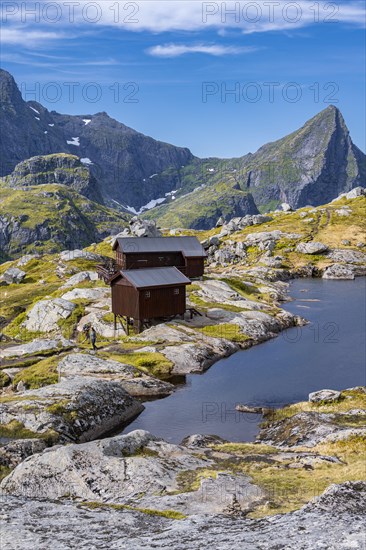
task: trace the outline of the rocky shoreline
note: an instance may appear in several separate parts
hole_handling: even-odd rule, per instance
[[[24,550],[32,533],[37,548],[46,549],[51,542],[59,548],[127,548],[201,548],[215,541],[215,548],[226,550],[236,543],[246,550],[282,548],[288,550],[299,547],[310,550],[318,546],[333,550],[345,547],[362,549],[366,485],[361,476],[364,468],[366,433],[366,388],[359,387],[337,392],[323,391],[314,399],[279,410],[262,428],[256,444],[232,444],[214,436],[190,436],[177,445],[170,444],[143,430],[87,443],[58,446],[37,453],[23,461],[1,483],[1,515],[4,525],[2,542],[13,550]],[[358,427],[346,430],[345,426],[354,420],[358,414]],[[292,418],[297,420],[296,428],[282,426]],[[315,432],[311,419],[316,414],[320,428]],[[340,482],[329,486],[329,477],[332,473]],[[96,534],[92,528],[93,523],[103,526]],[[303,411],[301,420],[297,413],[298,407]],[[293,436],[298,433],[301,426],[301,438]]]

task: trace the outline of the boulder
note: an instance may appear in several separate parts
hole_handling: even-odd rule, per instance
[[[41,452],[48,446],[44,439],[36,439],[24,439],[11,441],[0,448],[0,465],[10,468],[14,468],[28,457]]]
[[[220,242],[220,240],[218,236],[213,236],[208,239],[208,246],[219,246]]]
[[[276,241],[274,240],[268,240],[260,242],[258,246],[259,250],[263,251],[267,251],[270,253],[272,253],[276,245]]]
[[[329,252],[328,258],[338,263],[338,262],[350,264],[366,264],[366,254],[360,251],[341,249],[334,249]]]
[[[339,216],[343,217],[347,217],[351,215],[351,210],[349,208],[345,207],[335,210],[335,213]]]
[[[282,267],[283,263],[283,257],[281,256],[270,257],[264,256],[265,257],[261,257],[260,261],[269,267],[276,269],[280,269]]]
[[[225,223],[225,219],[222,217],[220,217],[217,222],[216,225],[216,227],[220,227],[224,225]]]
[[[164,323],[153,326],[146,330],[139,336],[139,340],[144,341],[144,340],[149,341],[159,342],[164,344],[171,343],[175,343],[177,344],[191,341],[194,342],[196,338],[196,334],[194,333],[191,334],[184,330],[183,326],[181,331],[177,329]]]
[[[246,307],[249,305],[255,307],[259,305],[254,302],[248,301],[235,290],[232,289],[226,282],[216,279],[211,279],[209,280],[195,283],[200,287],[199,290],[195,291],[198,296],[207,302],[226,303],[224,304]],[[250,287],[251,283],[246,283]]]
[[[354,267],[341,264],[334,264],[327,268],[323,274],[322,279],[326,279],[352,280],[355,279]]]
[[[68,279],[68,280],[61,288],[63,289],[73,287],[83,282],[88,281],[96,281],[98,280],[98,276],[96,272],[90,271],[84,271],[77,273]]]
[[[366,192],[365,188],[361,187],[357,187],[348,192],[340,194],[337,198],[331,202],[335,202],[341,199],[345,198],[349,200],[349,199],[353,199],[362,196],[366,194]]]
[[[114,338],[117,336],[125,336],[125,331],[121,324],[122,323],[117,322],[117,327],[115,331],[114,326],[114,322],[109,322],[104,320],[105,314],[108,313],[104,310],[99,310],[93,307],[91,311],[81,318],[77,326],[77,331],[81,333],[83,331],[85,324],[91,324],[94,328],[98,335],[103,338]],[[88,311],[92,308],[86,308],[86,311]]]
[[[228,234],[230,234],[240,230],[240,218],[234,218],[228,222],[224,227]]]
[[[28,254],[23,256],[18,260],[17,265],[19,267],[23,267],[28,264],[28,263],[34,259],[39,259],[41,255],[37,254]]]
[[[273,220],[274,219],[270,216],[262,214],[259,214],[251,216],[247,216],[242,219],[242,223],[246,225],[248,225],[248,221],[250,225],[258,225],[262,224],[267,223]]]
[[[137,430],[127,434],[86,444],[58,447],[31,457],[16,468],[1,484],[2,495],[24,496],[25,492],[36,494],[38,499],[58,500],[64,497],[92,502],[134,505],[139,508],[162,510],[178,510],[182,513],[192,515],[199,514],[222,513],[235,503],[238,513],[248,512],[254,504],[262,501],[264,494],[260,488],[252,484],[248,476],[240,473],[218,472],[217,474],[201,478],[198,488],[190,491],[179,490],[179,474],[190,474],[194,478],[198,468],[207,468],[214,462],[191,448],[170,444],[142,430]]]
[[[195,434],[186,437],[182,440],[181,444],[189,448],[210,448],[211,445],[215,445],[225,443],[227,443],[227,441],[218,436],[212,435],[207,435]]]
[[[235,260],[235,254],[231,248],[232,247],[223,247],[215,252],[214,255],[214,260],[217,264],[224,265],[230,264],[234,262]]]
[[[32,332],[51,332],[59,329],[59,321],[66,319],[71,315],[76,306],[74,303],[61,298],[55,298],[57,299],[44,300],[38,301],[27,314],[26,319],[21,325],[29,331]]]
[[[0,359],[7,359],[17,357],[23,357],[29,355],[34,355],[41,354],[45,352],[60,351],[71,348],[74,344],[72,342],[63,338],[58,339],[36,339],[28,343],[15,346],[8,347],[0,350]]]
[[[179,346],[168,346],[160,352],[173,363],[172,374],[176,374],[183,375],[191,373],[202,373],[220,359],[228,356],[234,353],[238,350],[239,346],[232,342],[225,340],[203,336],[204,343],[183,344]]]
[[[244,242],[239,241],[239,242],[236,243],[235,250],[235,255],[240,258],[242,259],[247,257],[246,246]]]
[[[62,299],[67,301],[80,300],[86,300],[91,302],[96,301],[109,296],[110,292],[110,288],[75,288],[69,291],[62,295]]]
[[[100,255],[84,250],[76,249],[74,250],[66,250],[61,252],[59,256],[61,261],[66,261],[66,262],[79,259],[82,259],[90,261],[96,261],[101,262],[104,258]]]
[[[267,232],[249,233],[246,237],[245,242],[247,246],[256,246],[260,244],[261,243],[269,241],[277,241],[281,238],[282,234],[283,233],[279,230],[273,230],[275,231]]]
[[[5,271],[2,277],[6,284],[20,284],[24,279],[26,277],[26,273],[18,268],[12,267]]]
[[[357,187],[353,189],[350,192],[346,193],[345,197],[348,199],[353,199],[358,197],[363,196],[366,194],[366,192],[365,188],[361,187]]]
[[[40,436],[52,433],[52,439],[62,442],[84,442],[99,437],[129,421],[144,409],[143,405],[128,394],[117,381],[98,380],[90,377],[77,377],[35,390],[29,390],[19,394],[19,400],[0,403],[0,412],[3,424],[8,424],[14,421],[21,422],[25,428]]]
[[[264,250],[266,242],[275,243],[282,238],[296,239],[302,236],[298,234],[290,234],[284,233],[279,230],[274,230],[269,232],[265,232],[251,233],[246,236],[245,242],[247,246],[257,246],[261,245]]]
[[[254,406],[243,404],[236,404],[235,409],[239,412],[251,414],[261,414],[261,415],[266,413],[270,410],[267,408]]]
[[[131,499],[146,494],[159,493],[164,490],[176,488],[176,475],[181,471],[205,466],[207,462],[194,456],[188,450],[158,439],[145,430],[136,430],[127,434],[83,444],[58,447],[31,458],[17,467],[1,484],[3,494],[20,495],[31,488],[37,498],[59,499],[65,496],[84,500],[129,503]]]
[[[140,237],[161,237],[162,235],[159,229],[157,229],[155,222],[149,221],[135,217],[130,220],[130,229],[133,236]]]
[[[326,253],[328,250],[328,246],[322,243],[318,242],[311,242],[307,243],[299,243],[296,247],[296,251],[303,254],[313,255],[322,254]]]
[[[20,380],[16,386],[16,391],[19,392],[23,392],[27,390],[28,388],[27,384]]]
[[[293,210],[291,206],[287,203],[283,203],[282,202],[281,207],[284,212],[292,212]]]
[[[340,401],[339,400],[341,396],[341,392],[339,391],[326,389],[324,390],[320,390],[309,394],[309,402],[315,403],[322,402],[327,402],[325,403],[331,402]]]
[[[131,231],[129,227],[124,229],[121,232],[116,235],[112,236],[110,239],[110,243],[112,244],[114,243],[116,239],[121,238],[131,237]]]
[[[58,370],[61,380],[73,378],[80,376],[94,377],[98,379],[111,380],[118,382],[130,395],[137,397],[161,397],[166,396],[172,393],[174,389],[173,385],[155,378],[143,373],[133,366],[115,361],[102,359],[94,355],[78,353],[73,353],[64,357],[58,364]]]

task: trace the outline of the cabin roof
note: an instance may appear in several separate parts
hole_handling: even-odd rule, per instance
[[[127,254],[140,253],[178,252],[182,252],[185,257],[207,257],[204,249],[196,237],[192,236],[185,236],[181,237],[135,237],[117,238],[113,246],[114,251],[119,245],[123,253]]]
[[[186,285],[191,284],[191,281],[175,267],[161,267],[159,268],[151,268],[131,270],[120,271],[119,274],[132,284],[137,289],[158,287],[180,285]],[[116,276],[114,280],[119,279]]]

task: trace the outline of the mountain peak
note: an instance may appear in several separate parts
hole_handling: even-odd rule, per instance
[[[0,68],[0,97],[1,109],[15,112],[16,108],[20,106],[23,100],[21,94],[13,77],[10,73]]]

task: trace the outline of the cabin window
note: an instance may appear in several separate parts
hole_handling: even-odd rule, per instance
[[[149,299],[151,296],[151,292],[149,291],[145,291],[144,295],[146,299]]]
[[[174,291],[174,295],[179,295],[180,293],[180,289],[179,288],[175,288]]]

